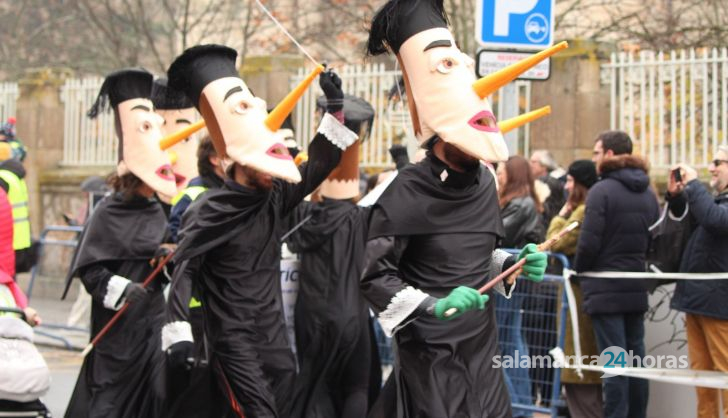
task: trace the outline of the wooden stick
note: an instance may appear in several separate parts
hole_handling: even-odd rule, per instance
[[[478,290],[480,294],[483,294],[495,286],[504,279],[521,269],[526,262],[525,257],[513,265],[488,282]],[[538,251],[546,251],[557,242],[570,232],[579,226],[579,222],[573,222],[563,229],[556,235],[548,240],[538,245]],[[457,313],[457,308],[450,308],[445,312],[444,316],[449,317]]]
[[[122,307],[82,351],[81,356],[85,357],[98,343],[98,342],[120,318],[129,307],[129,302],[126,302]],[[142,284],[145,289],[168,262],[175,253],[171,252],[161,260],[156,267],[145,279]]]

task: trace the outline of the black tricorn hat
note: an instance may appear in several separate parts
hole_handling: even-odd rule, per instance
[[[371,104],[362,98],[345,93],[344,98],[343,112],[344,111],[345,126],[353,132],[357,133],[360,137],[362,143],[367,138],[371,128],[375,114],[375,111]],[[326,107],[326,96],[319,96],[316,101],[317,108],[324,114]]]
[[[367,48],[369,55],[377,55],[388,52],[388,47],[397,55],[402,44],[413,35],[426,30],[439,27],[448,28],[448,20],[442,0],[390,0],[377,12],[372,20]]]
[[[155,80],[152,87],[151,98],[155,108],[159,110],[170,110],[187,109],[195,106],[183,91],[173,89],[168,86],[167,78],[161,77]]]
[[[150,98],[151,94],[153,79],[153,74],[142,68],[129,68],[116,71],[108,75],[105,79],[102,85],[95,103],[87,113],[87,117],[94,118],[101,112],[109,109],[109,106],[115,109],[119,103],[136,98]]]
[[[202,91],[210,82],[226,77],[240,77],[234,64],[238,53],[233,49],[222,45],[212,44],[195,46],[184,51],[170,66],[167,72],[169,87],[185,93],[195,106],[199,108],[199,98]]]

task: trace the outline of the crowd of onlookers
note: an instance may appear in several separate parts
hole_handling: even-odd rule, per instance
[[[645,313],[648,309],[648,289],[655,289],[651,279],[625,279],[618,272],[646,272],[648,263],[647,255],[652,241],[651,227],[667,219],[679,222],[685,242],[677,272],[691,273],[728,272],[728,146],[719,146],[708,168],[713,193],[699,180],[697,170],[684,164],[675,165],[668,174],[666,200],[670,218],[661,217],[658,193],[651,183],[648,162],[632,153],[632,141],[625,132],[607,130],[595,139],[592,160],[575,160],[565,170],[559,167],[548,150],[534,150],[528,159],[514,155],[496,169],[499,188],[499,201],[505,229],[502,247],[519,248],[530,242],[541,242],[551,237],[576,220],[581,225],[556,244],[551,250],[567,255],[575,272],[613,272],[605,277],[594,278],[577,274],[571,281],[575,295],[582,355],[596,356],[609,347],[618,347],[641,358],[645,356]],[[691,280],[687,274],[684,280],[678,280],[671,307],[685,313],[690,364],[693,369],[728,371],[728,280]],[[599,374],[587,372],[580,376],[570,370],[563,370],[562,382],[569,412],[572,417],[646,417],[649,381],[621,376],[600,380]],[[549,300],[538,296],[553,290],[546,284],[523,283],[520,293],[509,300],[496,298],[502,354],[541,355],[537,346],[556,342],[546,342],[527,318],[534,306],[522,309],[527,300]],[[516,368],[505,371],[513,403],[531,404],[534,399],[549,399],[551,388],[528,383],[528,371]],[[698,418],[719,417],[719,390],[698,388]],[[571,325],[567,319],[565,345],[565,355],[575,355]],[[724,390],[722,408],[728,415],[728,394]],[[556,329],[556,325],[541,318],[541,327]],[[539,308],[556,311],[554,305]]]

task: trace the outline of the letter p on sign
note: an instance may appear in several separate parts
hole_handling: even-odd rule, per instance
[[[509,32],[510,14],[517,14],[519,15],[528,13],[535,7],[539,0],[501,0],[499,1],[495,1],[495,9],[493,17],[494,28],[493,31],[495,36],[508,36]]]
[[[555,0],[476,0],[477,9],[476,18],[476,41],[486,48],[495,49],[541,50],[553,44],[553,12],[555,5]]]

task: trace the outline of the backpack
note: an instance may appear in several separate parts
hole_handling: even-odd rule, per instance
[[[649,227],[650,240],[646,257],[646,271],[651,272],[678,272],[684,249],[692,231],[688,214],[689,210],[687,203],[684,214],[678,218],[673,215],[670,211],[667,202],[665,204],[660,217],[653,225]],[[674,280],[650,280],[648,283],[648,291],[653,292],[657,286],[674,282],[675,281]]]

